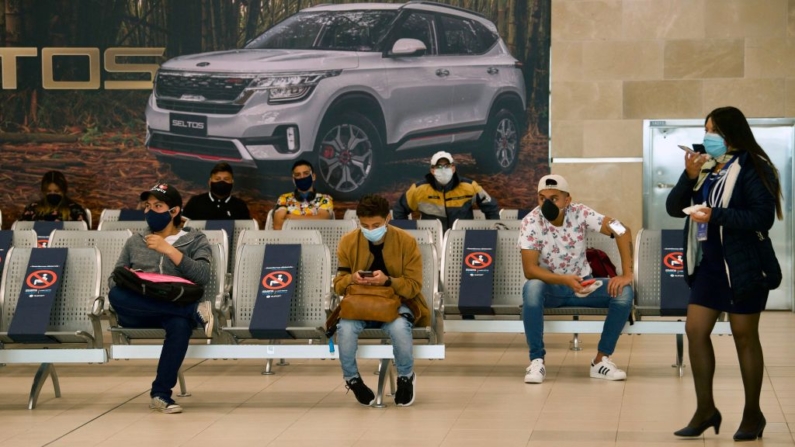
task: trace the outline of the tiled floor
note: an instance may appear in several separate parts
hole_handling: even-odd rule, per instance
[[[569,335],[547,335],[547,381],[541,385],[523,384],[528,351],[522,334],[446,334],[447,358],[443,361],[418,361],[417,401],[412,407],[363,408],[344,389],[338,363],[330,361],[293,361],[289,367],[276,367],[276,376],[259,375],[264,362],[223,360],[188,362],[186,377],[192,397],[178,398],[186,413],[166,416],[148,410],[148,388],[153,377],[154,362],[114,361],[106,365],[58,366],[63,398],[55,399],[50,382],[46,384],[37,409],[28,412],[26,402],[35,366],[0,366],[0,446],[239,446],[485,446],[702,446],[735,445],[731,438],[739,423],[743,402],[742,386],[731,336],[714,337],[718,362],[715,384],[717,403],[724,417],[722,432],[717,436],[711,431],[696,440],[679,440],[671,433],[687,423],[696,405],[690,371],[681,380],[670,365],[674,359],[674,337],[658,335],[622,336],[614,360],[629,373],[627,382],[608,382],[588,378],[588,365],[599,337],[583,335],[584,351],[575,352],[568,350]],[[764,313],[761,326],[767,366],[761,402],[768,422],[761,445],[795,446],[795,314],[787,312]],[[376,362],[359,362],[366,382],[374,387]]]

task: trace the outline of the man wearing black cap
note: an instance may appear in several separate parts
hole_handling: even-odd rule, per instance
[[[208,184],[210,189],[208,193],[193,196],[185,206],[183,213],[187,218],[195,220],[234,220],[251,218],[249,210],[244,201],[231,195],[234,183],[234,177],[232,168],[227,162],[222,162],[215,165],[211,172]]]
[[[180,277],[202,286],[208,283],[210,276],[211,249],[207,238],[201,231],[191,228],[181,228],[182,199],[178,191],[172,185],[160,183],[140,195],[149,231],[133,235],[127,240],[115,267],[127,267],[134,270]],[[152,385],[150,408],[165,413],[182,413],[182,408],[171,399],[172,389],[176,384],[179,370],[184,359],[193,329],[200,325],[208,338],[212,338],[214,321],[211,305],[208,301],[202,301],[184,306],[151,298],[122,287],[117,287],[111,277],[108,298],[118,318],[119,326],[131,328],[163,328],[166,333],[155,379]]]

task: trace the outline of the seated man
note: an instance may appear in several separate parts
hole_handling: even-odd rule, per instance
[[[384,323],[367,321],[340,319],[337,325],[340,361],[347,388],[353,391],[358,402],[368,407],[376,399],[371,389],[364,384],[357,367],[356,358],[359,334],[366,328],[380,328],[388,333],[392,341],[398,377],[395,403],[399,406],[408,406],[414,403],[416,375],[413,371],[413,342],[412,329],[413,325],[428,326],[431,315],[422,292],[422,259],[416,239],[399,228],[388,225],[389,205],[385,198],[375,195],[367,195],[362,198],[357,207],[357,215],[361,228],[344,235],[338,245],[339,268],[334,280],[334,291],[342,297],[350,284],[374,285],[392,287],[395,293],[401,297],[402,303],[398,311],[399,316],[392,322]],[[361,271],[371,272],[371,276],[362,276]]]
[[[148,191],[143,192],[140,197],[143,204],[145,219],[151,231],[136,234],[128,239],[115,267],[125,266],[137,270],[182,277],[200,285],[206,285],[210,279],[211,248],[206,237],[201,231],[191,228],[180,228],[182,200],[180,194],[171,184],[157,184]],[[111,278],[108,298],[122,328],[164,328],[166,333],[155,379],[152,385],[150,408],[165,413],[182,413],[182,408],[171,397],[173,388],[177,382],[179,370],[186,354],[193,329],[200,325],[204,327],[205,334],[210,338],[213,332],[214,316],[209,302],[203,301],[184,306],[154,299],[115,285]]]
[[[474,219],[473,209],[475,205],[485,214],[486,218],[495,220],[499,219],[499,208],[495,199],[490,196],[474,180],[458,177],[452,156],[449,152],[440,151],[432,156],[430,172],[423,181],[412,185],[407,192],[403,194],[393,208],[393,217],[398,220],[407,219],[412,212],[419,211],[422,219],[439,219],[444,231],[451,228],[456,219]]]
[[[194,196],[186,204],[183,213],[185,217],[195,220],[228,220],[251,219],[248,207],[244,201],[231,195],[234,183],[234,176],[232,168],[228,163],[222,162],[215,165],[211,172],[208,183],[210,189],[208,193]]]
[[[311,163],[305,160],[297,160],[292,167],[293,181],[296,187],[295,192],[282,194],[277,201],[273,215],[274,229],[281,230],[286,219],[333,219],[333,199],[328,195],[316,193],[314,189],[314,183],[316,179]]]
[[[631,231],[616,220],[598,213],[583,204],[572,203],[567,182],[561,175],[548,175],[541,178],[538,187],[538,206],[523,219],[519,240],[524,274],[527,280],[524,286],[522,315],[531,361],[525,376],[525,383],[542,383],[546,372],[544,364],[545,351],[543,338],[544,308],[571,307],[609,308],[596,355],[591,364],[590,377],[611,380],[624,380],[627,375],[610,360],[620,334],[630,314],[633,300]],[[615,238],[621,259],[622,276],[600,279],[601,287],[598,282],[589,286],[583,281],[591,279],[591,269],[586,258],[585,231],[600,232]]]

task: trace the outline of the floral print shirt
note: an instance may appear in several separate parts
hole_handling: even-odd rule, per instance
[[[54,211],[48,214],[42,214],[38,209],[39,202],[33,202],[26,206],[19,220],[26,221],[60,221],[62,220],[60,212]],[[69,210],[69,216],[68,221],[87,221],[86,210],[80,205],[67,198],[65,206],[67,206]]]
[[[589,231],[600,232],[604,216],[586,206],[578,203],[572,203],[565,210],[565,217],[562,226],[558,227],[554,226],[543,216],[539,206],[527,214],[522,221],[519,239],[519,245],[521,249],[535,250],[539,252],[539,265],[557,274],[571,274],[583,277],[591,275],[591,269],[586,258],[585,232]]]
[[[307,200],[301,200],[299,195],[294,192],[283,194],[278,198],[275,209],[286,208],[288,213],[294,215],[317,215],[320,210],[326,210],[330,213],[333,213],[333,201],[331,196],[317,193],[313,193],[315,197],[311,197]]]

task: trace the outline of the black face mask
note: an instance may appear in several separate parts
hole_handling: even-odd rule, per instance
[[[546,198],[541,206],[541,213],[548,221],[552,222],[556,220],[559,216],[561,211],[553,202]]]
[[[300,179],[294,179],[294,182],[298,191],[305,192],[309,192],[312,187],[314,182],[311,175],[310,176],[304,177]]]
[[[210,182],[210,191],[216,196],[220,197],[224,197],[228,196],[231,192],[234,184],[221,181],[217,182]]]
[[[46,197],[46,201],[47,201],[49,205],[54,207],[60,204],[62,200],[63,196],[59,194],[47,194]]]

